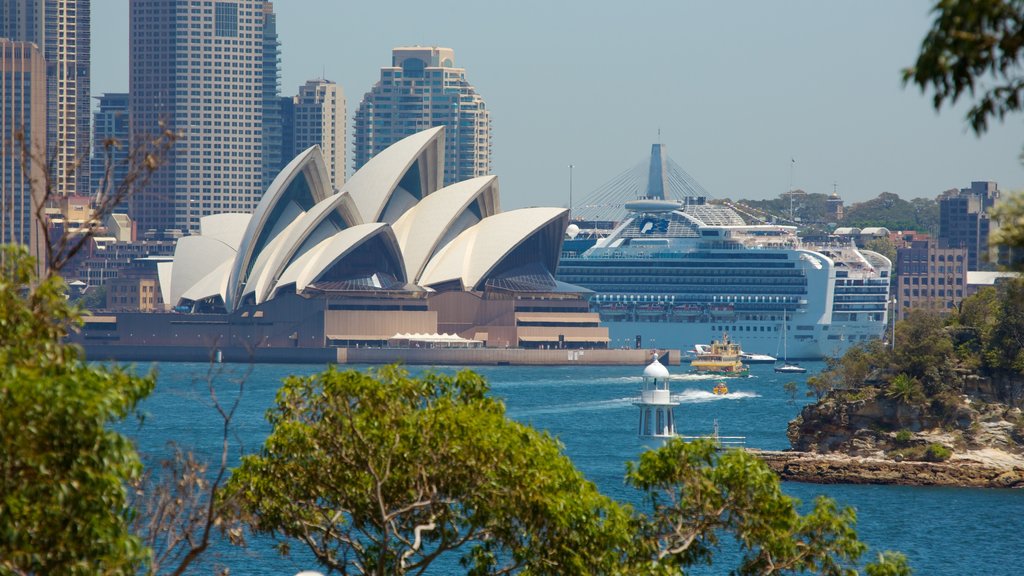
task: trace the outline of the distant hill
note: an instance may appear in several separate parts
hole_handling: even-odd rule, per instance
[[[939,219],[939,207],[936,199],[917,198],[909,201],[901,199],[898,195],[884,191],[877,198],[848,206],[840,225],[861,228],[873,226],[882,226],[894,231],[899,230],[913,230],[937,235]]]
[[[739,200],[734,202],[727,199],[721,202],[735,206],[749,223],[756,220],[797,225],[808,232],[831,232],[832,225],[863,228],[868,227],[885,227],[891,230],[909,230],[937,234],[939,217],[938,201],[934,199],[917,198],[907,201],[892,193],[883,192],[877,198],[845,206],[843,219],[838,222],[830,222],[828,214],[828,195],[817,193],[799,193],[792,198],[792,220],[790,216],[791,205],[790,194],[781,194],[777,199],[759,200]]]

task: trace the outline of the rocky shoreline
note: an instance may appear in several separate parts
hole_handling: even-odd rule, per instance
[[[833,453],[820,454],[811,452],[750,450],[771,467],[783,480],[827,484],[875,484],[925,486],[942,486],[1004,488],[1024,488],[1024,460],[1019,456],[1000,451],[984,450],[976,454],[966,453],[944,462],[898,461],[886,458],[855,456]]]

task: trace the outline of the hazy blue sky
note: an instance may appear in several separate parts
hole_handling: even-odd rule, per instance
[[[997,180],[1004,191],[1024,188],[1024,169],[1018,159],[1024,139],[1023,115],[1014,116],[979,139],[967,131],[962,106],[935,114],[928,97],[901,85],[900,70],[912,63],[931,20],[929,1],[636,1],[632,2],[529,0],[499,2],[473,1],[276,0],[275,5],[282,48],[282,94],[295,94],[303,81],[323,75],[341,84],[347,96],[349,123],[361,97],[379,77],[379,67],[389,65],[393,46],[422,44],[449,46],[492,112],[494,172],[499,175],[504,208],[568,204],[568,164],[574,164],[574,202],[647,156],[660,131],[670,155],[715,197],[772,198],[790,187],[791,158],[796,158],[792,185],[813,192],[831,192],[834,181],[847,203],[873,198],[885,190],[906,197],[931,197],[974,180]],[[93,94],[128,90],[128,0],[93,0]]]

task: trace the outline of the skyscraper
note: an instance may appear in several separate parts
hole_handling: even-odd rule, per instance
[[[130,29],[130,118],[133,143],[139,143],[165,127],[183,134],[166,163],[157,170],[148,186],[134,195],[130,211],[142,231],[174,229],[197,232],[201,216],[226,212],[252,212],[263,191],[264,173],[263,123],[267,86],[264,51],[269,42],[264,35],[264,24],[272,14],[270,4],[261,0],[131,0]]]
[[[972,271],[994,268],[994,264],[987,259],[989,237],[992,229],[989,212],[1001,195],[996,182],[974,181],[969,188],[949,191],[939,198],[940,217],[938,238],[941,246],[951,248],[966,248],[968,253],[968,270]]]
[[[53,163],[53,193],[60,195],[88,195],[90,191],[90,168],[88,159],[90,144],[90,0],[0,0],[0,37],[35,43],[42,52],[46,63],[46,118],[47,128],[45,154]]]
[[[262,154],[263,172],[263,180],[261,192],[267,189],[282,167],[290,158],[285,159],[287,145],[283,139],[282,114],[280,91],[280,43],[277,36],[276,19],[271,1],[263,4],[263,116],[262,120],[263,134],[263,150]]]
[[[444,184],[448,184],[491,173],[491,119],[483,99],[466,79],[465,70],[454,66],[454,51],[448,48],[415,46],[393,48],[392,65],[381,69],[381,78],[363,98],[355,114],[354,147],[354,168],[358,169],[376,154],[402,138],[430,127],[444,125],[446,135]]]
[[[129,139],[129,116],[128,107],[129,95],[125,93],[108,93],[97,98],[100,108],[95,112],[93,120],[93,151],[91,157],[91,173],[93,181],[91,188],[95,193],[106,193],[117,188],[126,178],[128,174],[127,164]],[[105,146],[108,141],[113,142],[110,147]],[[110,170],[108,175],[108,161]]]
[[[313,145],[320,146],[335,188],[340,189],[345,179],[345,155],[346,103],[343,89],[332,81],[322,79],[307,81],[300,89],[294,101],[294,155]]]
[[[42,203],[44,190],[40,184],[44,178],[45,165],[30,158],[24,164],[20,146],[27,146],[31,151],[45,148],[46,123],[46,67],[42,53],[35,44],[28,42],[17,42],[0,38],[0,140],[0,163],[0,242],[25,244],[40,264],[43,260],[43,237],[39,223],[35,218],[35,209]],[[20,143],[15,137],[19,134],[24,138]]]

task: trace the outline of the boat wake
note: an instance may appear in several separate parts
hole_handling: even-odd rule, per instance
[[[761,397],[755,392],[740,391],[732,392],[726,394],[718,395],[705,390],[688,389],[678,394],[673,394],[672,399],[681,403],[703,403],[721,400],[736,400]]]
[[[519,418],[531,416],[551,414],[558,414],[570,412],[578,412],[597,411],[621,408],[627,406],[632,406],[633,403],[639,400],[639,397],[630,396],[616,399],[584,402],[562,405],[546,406],[523,410],[509,411],[509,416],[515,418]]]
[[[670,376],[670,380],[675,381],[704,381],[741,378],[748,377],[745,375],[734,375],[712,374],[688,373],[686,374],[674,374]]]

